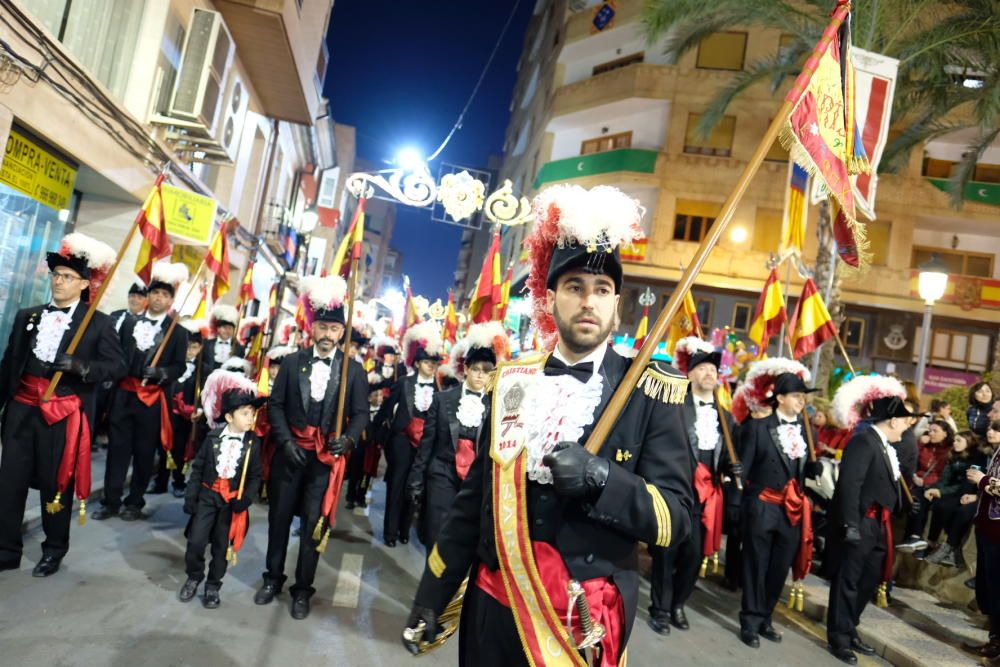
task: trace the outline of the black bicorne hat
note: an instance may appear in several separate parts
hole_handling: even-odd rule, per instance
[[[783,373],[775,379],[773,391],[774,396],[785,394],[800,392],[805,393],[811,393],[819,391],[817,388],[809,388],[799,375],[792,373]]]
[[[316,308],[314,311],[314,321],[323,322],[334,322],[346,325],[345,313],[343,305],[333,308]]]
[[[267,400],[265,396],[254,396],[252,392],[234,389],[224,392],[222,398],[222,406],[221,411],[223,416],[245,405],[250,405],[256,408],[262,407]]]
[[[48,252],[46,256],[49,269],[53,270],[57,267],[65,267],[73,270],[84,280],[91,278],[91,271],[85,258],[77,255],[71,255],[65,256],[56,252]]]
[[[129,289],[128,294],[131,295],[147,296],[147,288],[142,284],[138,282],[134,282]]]
[[[876,423],[893,418],[916,417],[920,414],[911,412],[906,406],[903,399],[896,396],[886,396],[869,402],[864,410],[864,420],[869,422]]]
[[[603,246],[591,247],[576,243],[571,244],[557,245],[553,248],[552,256],[547,276],[547,287],[554,290],[559,277],[570,270],[577,269],[596,275],[607,275],[614,281],[616,293],[620,292],[623,280],[623,270],[618,249],[610,250]]]

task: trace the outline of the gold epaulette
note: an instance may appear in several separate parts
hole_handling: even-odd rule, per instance
[[[649,397],[654,400],[659,400],[667,404],[683,404],[687,392],[689,380],[672,367],[663,363],[652,361],[645,370],[637,386]]]

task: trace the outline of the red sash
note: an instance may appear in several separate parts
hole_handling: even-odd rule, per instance
[[[470,439],[460,438],[458,444],[455,454],[455,463],[457,475],[461,481],[465,479],[471,466],[475,459],[476,455],[474,442]]]
[[[169,409],[165,391],[161,386],[153,384],[142,385],[142,380],[129,376],[122,380],[119,385],[121,389],[134,393],[141,402],[148,407],[152,407],[155,402],[160,401],[160,440],[162,448],[166,451],[171,451],[173,447],[173,432]]]
[[[91,437],[89,423],[84,414],[80,398],[75,395],[54,395],[45,403],[40,400],[49,383],[48,379],[30,375],[22,375],[21,383],[13,399],[22,404],[38,408],[47,424],[51,426],[62,420],[66,420],[66,431],[65,444],[56,477],[56,494],[55,503],[59,505],[62,495],[66,492],[70,479],[75,477],[75,496],[83,502],[89,497],[91,489]]]
[[[365,449],[363,465],[364,474],[374,478],[378,475],[378,467],[381,456],[382,448],[381,444],[371,440]]]
[[[404,430],[404,433],[407,437],[410,443],[414,448],[418,448],[423,435],[425,424],[425,420],[420,417],[412,417]]]
[[[172,412],[185,420],[190,421],[195,411],[195,404],[188,404],[184,401],[183,392],[176,392],[172,398]]]
[[[874,504],[867,509],[865,516],[868,518],[876,519],[882,526],[886,541],[886,554],[883,562],[882,575],[882,581],[887,582],[891,580],[893,572],[894,556],[894,546],[891,523],[891,512],[888,508],[882,507],[878,504]]]
[[[704,505],[701,520],[706,530],[706,534],[703,544],[703,556],[711,556],[721,550],[721,541],[723,521],[723,494],[720,486],[716,484],[711,470],[705,463],[699,463],[694,473],[694,487],[698,495],[699,501]]]
[[[791,526],[797,526],[801,520],[802,525],[799,548],[792,566],[793,580],[797,581],[803,579],[809,572],[812,564],[813,546],[813,534],[811,522],[811,504],[795,478],[789,480],[781,491],[765,488],[758,496],[760,500],[783,507]]]
[[[233,552],[237,553],[241,548],[248,530],[248,511],[240,512],[232,512],[228,538]],[[228,503],[239,497],[239,489],[233,490],[230,485],[230,480],[217,477],[211,486],[203,483],[204,487],[216,492]]]
[[[323,498],[319,522],[316,527],[316,532],[320,532],[323,520],[327,519],[327,538],[335,524],[337,504],[344,477],[347,462],[346,457],[333,455],[327,450],[325,438],[319,428],[311,425],[303,429],[292,427],[292,432],[298,446],[309,451],[315,451],[319,461],[330,467],[330,471],[327,485]],[[316,537],[317,542],[321,538]]]

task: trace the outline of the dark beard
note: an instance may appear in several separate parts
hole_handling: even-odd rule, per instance
[[[596,349],[608,339],[613,325],[613,321],[601,326],[600,330],[594,337],[588,336],[583,337],[577,336],[573,329],[573,323],[562,318],[557,307],[554,307],[553,312],[559,334],[559,340],[573,355],[584,355]]]

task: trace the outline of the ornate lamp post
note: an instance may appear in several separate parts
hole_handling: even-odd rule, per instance
[[[933,254],[930,260],[918,266],[919,271],[918,282],[918,293],[925,303],[923,319],[920,350],[916,375],[916,382],[918,390],[922,395],[924,384],[924,378],[930,343],[932,314],[934,303],[944,295],[948,280],[947,267],[939,260],[937,255]]]

